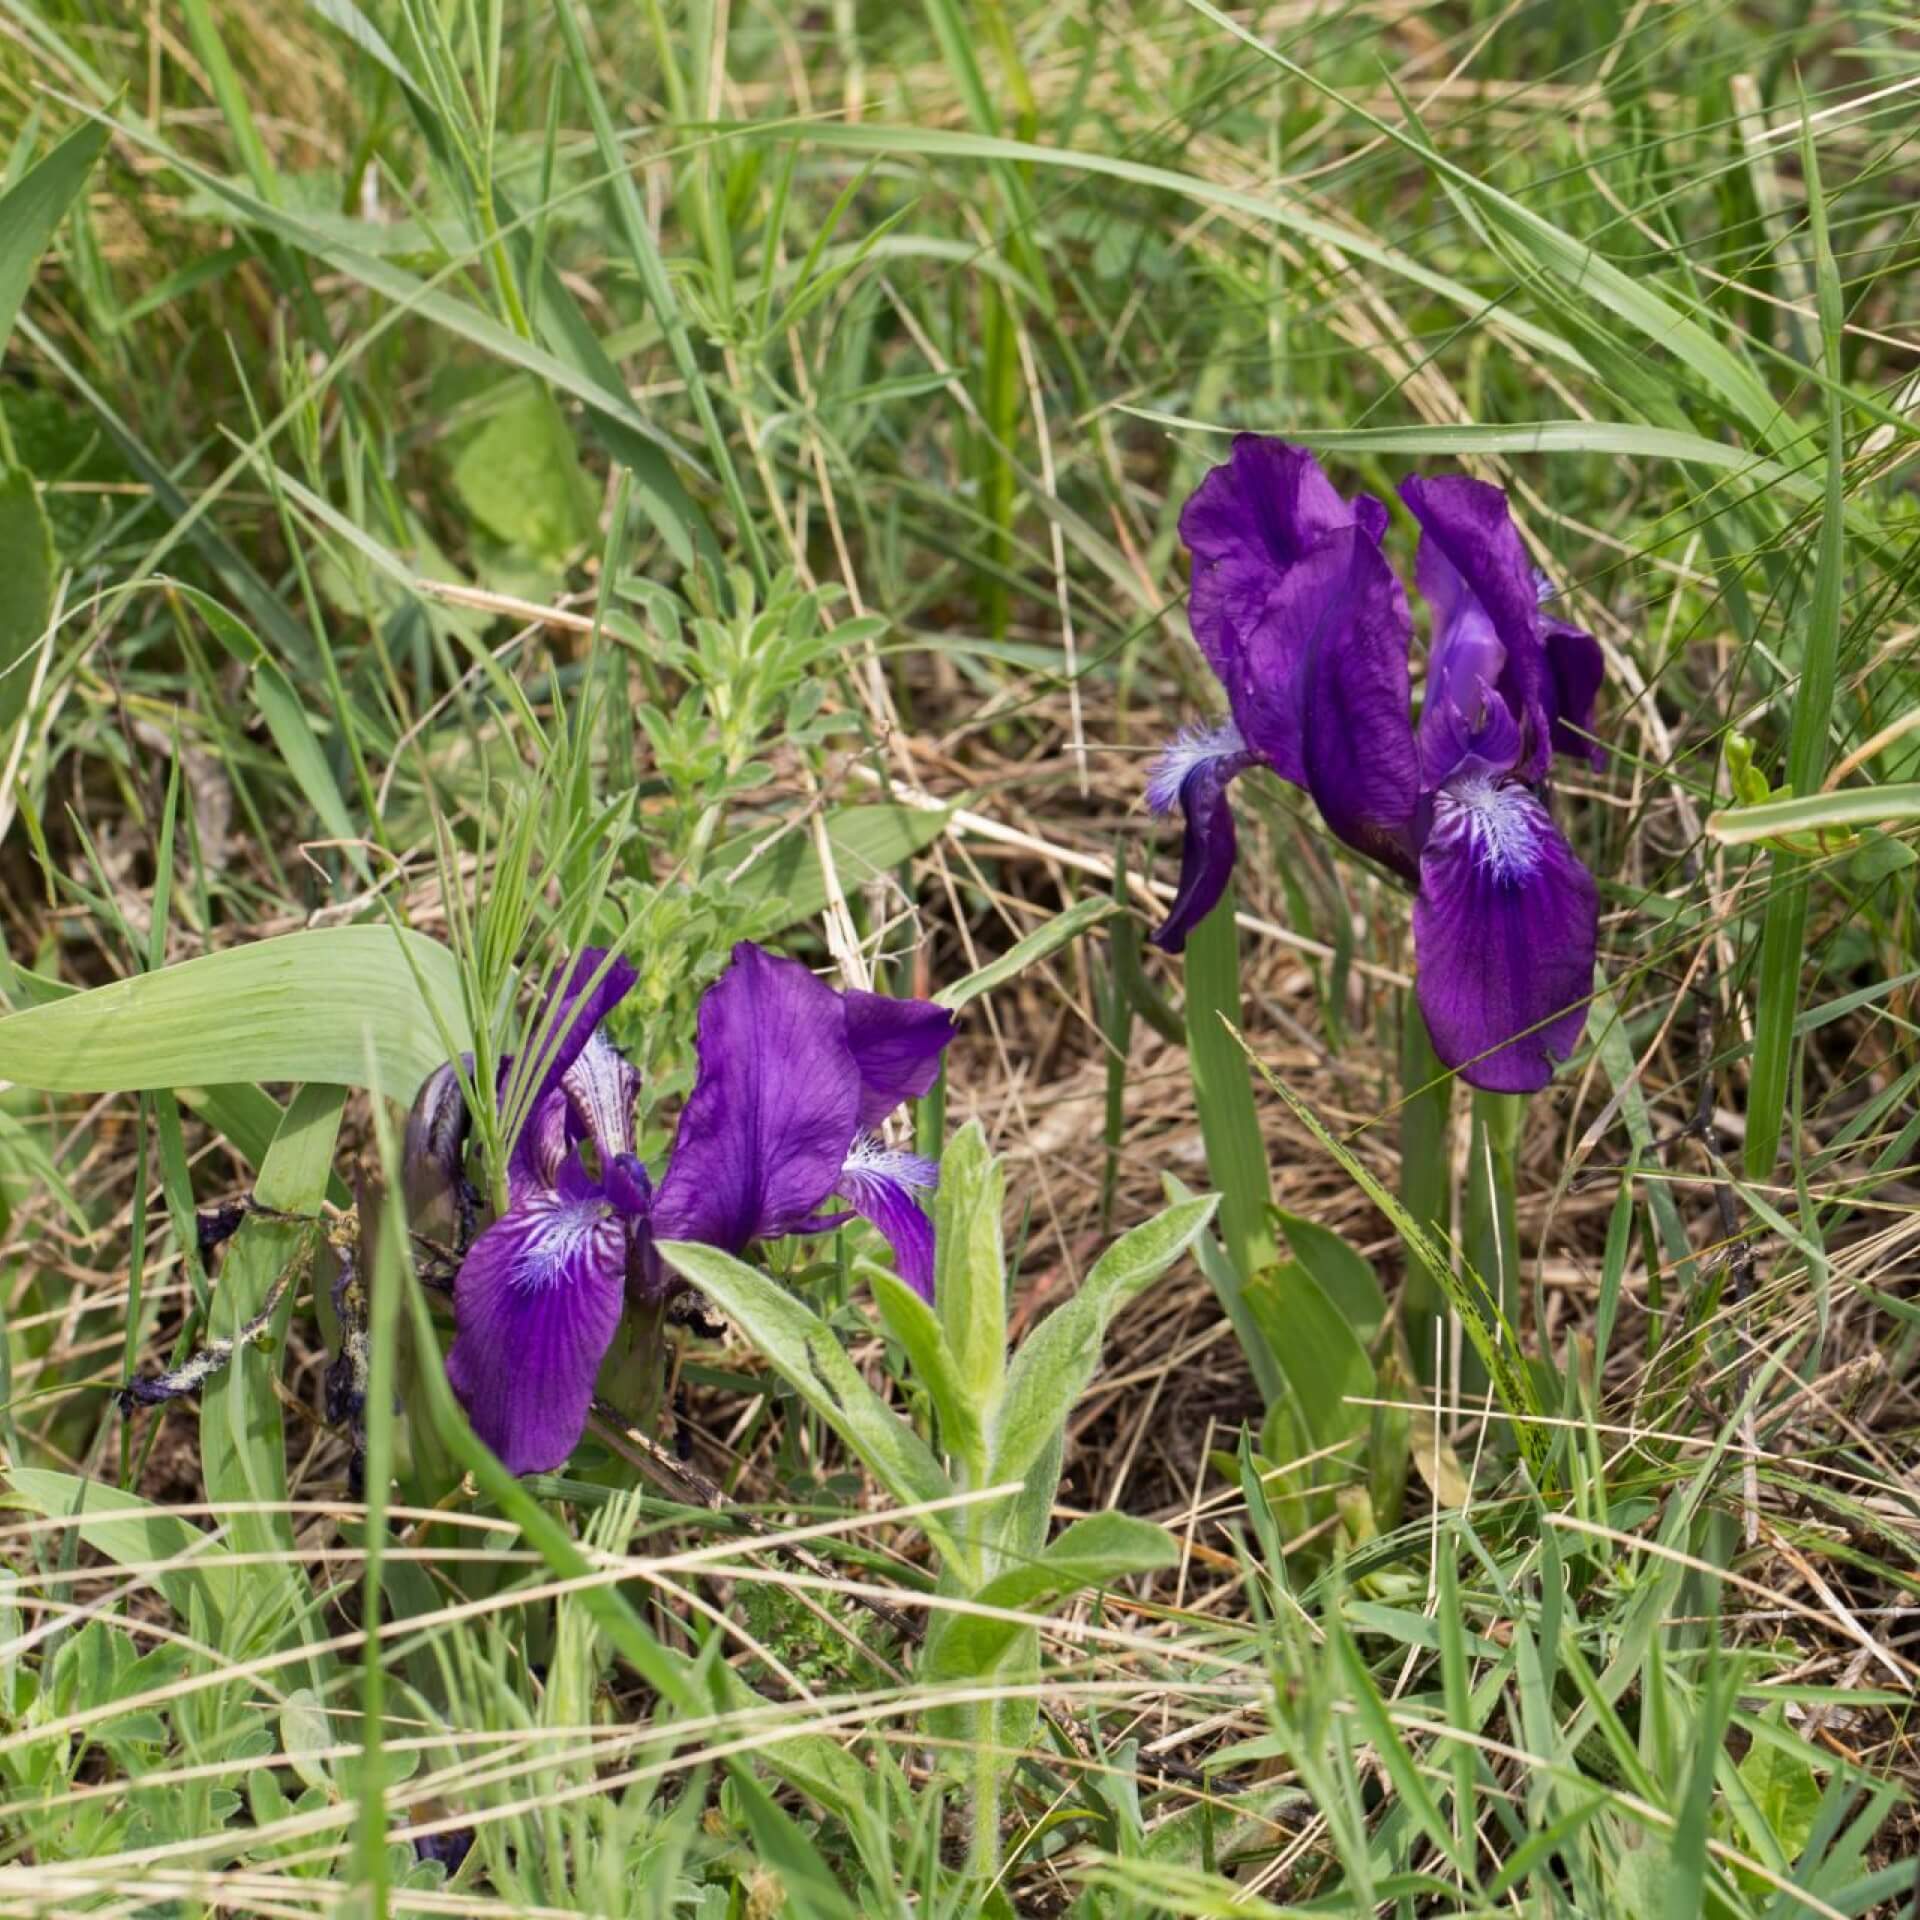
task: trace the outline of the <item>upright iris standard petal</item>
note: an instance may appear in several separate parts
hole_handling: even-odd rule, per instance
[[[751,1240],[794,1232],[831,1191],[857,1129],[864,1083],[846,1036],[846,1016],[840,997],[800,964],[742,942],[726,972],[702,999],[698,1019],[698,1077],[684,1111],[653,1218],[661,1238],[702,1241],[737,1255]]]
[[[1429,691],[1482,677],[1506,701],[1525,736],[1517,774],[1529,783],[1544,778],[1550,764],[1559,693],[1542,628],[1536,576],[1501,488],[1458,474],[1426,479],[1416,475],[1403,482],[1400,494],[1424,530],[1417,562],[1417,583],[1435,609],[1436,628],[1429,672]],[[1484,663],[1498,651],[1498,670],[1487,674]]]
[[[1604,656],[1599,643],[1589,632],[1548,616],[1541,622],[1555,694],[1551,735],[1554,751],[1585,760],[1596,769],[1605,764],[1605,751],[1591,735],[1595,699],[1604,676]]]
[[[1208,474],[1182,511],[1180,533],[1194,557],[1188,615],[1196,640],[1227,692],[1230,709],[1248,748],[1282,777],[1297,785],[1306,785],[1303,739],[1305,676],[1312,637],[1324,623],[1326,602],[1345,587],[1345,554],[1328,550],[1333,537],[1360,524],[1363,536],[1378,539],[1378,510],[1361,513],[1340,498],[1310,452],[1272,438],[1244,435],[1236,439],[1230,460]]]
[[[1531,1092],[1543,1087],[1579,1042],[1593,985],[1598,909],[1597,886],[1538,799],[1521,784],[1478,773],[1452,780],[1435,795],[1432,827],[1421,856],[1419,889],[1413,913],[1419,1003],[1438,1056],[1474,1086],[1500,1092]]]
[[[1357,527],[1332,537],[1328,549],[1343,555],[1345,580],[1326,605],[1320,629],[1313,636],[1304,682],[1303,758],[1307,784],[1329,828],[1345,842],[1413,880],[1415,876],[1415,833],[1420,787],[1420,765],[1409,715],[1411,621],[1402,590],[1373,538]]]
[[[934,1162],[917,1155],[888,1148],[872,1135],[857,1140],[837,1179],[836,1191],[887,1238],[894,1250],[899,1275],[931,1304],[934,1294],[934,1226],[918,1197],[937,1187],[938,1170]]]
[[[518,1206],[526,1197],[554,1189],[569,1154],[582,1138],[579,1122],[562,1088],[554,1087],[538,1100],[522,1124],[508,1155],[509,1204]]]
[[[846,1039],[861,1078],[861,1092],[858,1123],[862,1128],[874,1127],[907,1099],[924,1097],[938,1076],[941,1055],[958,1030],[950,1011],[926,1000],[892,998],[852,989],[842,996]]]
[[[465,1258],[455,1288],[456,1336],[447,1354],[447,1375],[479,1435],[514,1474],[555,1470],[567,1460],[584,1429],[596,1375],[620,1321],[627,1250],[624,1229],[599,1199],[569,1178],[570,1196],[559,1191],[533,1192],[515,1204],[481,1235]]]
[[[1219,751],[1195,754],[1176,742],[1149,780],[1149,799],[1165,788],[1172,776],[1163,770],[1170,759],[1180,768],[1175,789],[1185,821],[1180,878],[1176,896],[1163,923],[1149,936],[1153,944],[1169,954],[1181,953],[1192,932],[1219,902],[1231,876],[1237,852],[1237,835],[1226,788],[1234,777],[1252,763],[1252,756],[1224,744]]]
[[[596,1143],[603,1165],[619,1154],[630,1153],[634,1145],[634,1106],[640,1090],[640,1077],[636,1069],[604,1035],[596,1032],[562,1075],[561,1086],[569,1106],[587,1135]]]
[[[550,990],[544,1015],[536,1022],[532,1042],[542,1066],[542,1093],[557,1085],[592,1039],[604,1018],[631,990],[638,978],[635,968],[622,957],[609,960],[608,949],[589,947],[577,953]]]

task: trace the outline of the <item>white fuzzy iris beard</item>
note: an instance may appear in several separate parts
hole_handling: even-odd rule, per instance
[[[1160,816],[1169,813],[1178,802],[1183,785],[1194,768],[1208,760],[1233,756],[1245,752],[1245,743],[1235,722],[1230,720],[1186,727],[1152,762],[1148,772],[1146,794],[1149,809]]]
[[[1477,866],[1503,884],[1518,884],[1530,877],[1540,862],[1548,823],[1543,808],[1525,786],[1486,774],[1469,774],[1447,783],[1434,794],[1434,833],[1450,840],[1466,835]]]

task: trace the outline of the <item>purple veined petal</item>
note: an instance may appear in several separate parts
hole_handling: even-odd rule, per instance
[[[1483,684],[1467,694],[1464,707],[1450,691],[1431,696],[1420,717],[1419,746],[1423,782],[1430,792],[1454,777],[1475,774],[1501,776],[1509,773],[1520,757],[1523,744],[1521,730],[1505,700]]]
[[[957,1033],[957,1021],[949,1011],[928,1001],[892,998],[852,989],[842,995],[846,1040],[861,1076],[861,1094],[858,1123],[863,1129],[875,1126],[907,1099],[924,1097],[938,1076],[941,1054]]]
[[[514,1474],[549,1471],[564,1465],[584,1429],[597,1372],[621,1318],[626,1245],[623,1228],[598,1199],[563,1199],[558,1193],[536,1193],[494,1221],[469,1250],[455,1285],[456,1336],[447,1353],[447,1375],[478,1434]]]
[[[1199,751],[1200,740],[1182,735],[1149,773],[1148,791],[1150,802],[1172,785],[1184,815],[1181,873],[1176,895],[1162,924],[1149,937],[1154,945],[1171,955],[1181,953],[1194,928],[1217,906],[1231,877],[1237,853],[1237,834],[1227,790],[1231,780],[1253,763],[1253,756],[1235,748],[1240,736],[1230,726],[1213,731],[1211,749]]]
[[[555,1087],[539,1100],[524,1121],[508,1154],[509,1204],[516,1206],[533,1195],[550,1192],[559,1184],[563,1167],[582,1136],[579,1123],[562,1089]]]
[[[1414,832],[1421,787],[1420,763],[1409,713],[1411,622],[1403,591],[1374,539],[1357,527],[1332,537],[1328,548],[1346,555],[1346,581],[1324,606],[1321,626],[1312,637],[1304,694],[1303,761],[1309,789],[1330,829],[1343,841],[1413,880],[1416,876]]]
[[[1551,760],[1557,690],[1543,635],[1536,576],[1501,488],[1458,473],[1428,478],[1413,475],[1401,484],[1402,498],[1423,529],[1416,570],[1417,584],[1434,609],[1435,633],[1428,674],[1428,703],[1449,693],[1465,712],[1475,688],[1483,682],[1503,697],[1524,730],[1523,756],[1514,771],[1529,783],[1545,777]],[[1447,769],[1427,767],[1429,785],[1445,780]]]
[[[1554,691],[1551,737],[1554,751],[1585,761],[1596,770],[1605,765],[1605,749],[1591,735],[1596,695],[1604,677],[1605,661],[1600,643],[1591,633],[1550,617],[1543,619],[1542,629]]]
[[[630,1154],[634,1145],[634,1106],[641,1085],[638,1072],[614,1044],[596,1030],[561,1077],[561,1084],[567,1100],[588,1137],[594,1140],[604,1165],[620,1154]]]
[[[1413,913],[1419,1003],[1439,1058],[1475,1087],[1497,1092],[1531,1092],[1543,1087],[1580,1041],[1592,992],[1598,917],[1598,889],[1541,802],[1523,785],[1471,774],[1450,783],[1434,796],[1434,818],[1420,862],[1420,886]]]
[[[540,1016],[536,1019],[528,1042],[542,1068],[540,1095],[557,1086],[596,1033],[603,1018],[633,989],[638,973],[623,957],[609,958],[609,949],[588,947],[576,954],[549,988]]]
[[[698,1014],[698,1077],[684,1110],[654,1212],[654,1229],[663,1238],[704,1242],[738,1255],[752,1239],[776,1238],[795,1230],[829,1193],[857,1130],[863,1082],[846,1037],[846,1015],[840,997],[799,963],[742,941],[724,975],[703,995]]]
[[[604,1188],[606,1198],[623,1220],[626,1238],[625,1282],[628,1300],[643,1308],[657,1307],[673,1293],[682,1290],[685,1283],[665,1268],[654,1245],[653,1212],[656,1192],[646,1167],[631,1151],[616,1155],[607,1165]]]
[[[918,1197],[937,1188],[938,1170],[934,1162],[912,1153],[888,1148],[872,1134],[857,1139],[838,1177],[836,1191],[885,1236],[893,1248],[898,1274],[930,1304],[934,1299],[934,1224]]]
[[[1230,461],[1209,473],[1181,512],[1181,537],[1194,555],[1188,617],[1197,641],[1227,693],[1231,710],[1248,748],[1283,778],[1304,787],[1306,779],[1302,741],[1304,685],[1311,636],[1322,626],[1327,599],[1343,590],[1346,571],[1345,549],[1329,551],[1335,537],[1360,524],[1362,538],[1376,538],[1386,521],[1377,501],[1358,508],[1342,500],[1311,453],[1277,439],[1245,434],[1236,439]]]

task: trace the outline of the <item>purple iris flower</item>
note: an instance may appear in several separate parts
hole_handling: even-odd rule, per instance
[[[1180,888],[1155,944],[1175,953],[1223,894],[1237,849],[1226,787],[1239,772],[1261,764],[1312,795],[1332,832],[1413,885],[1418,1000],[1439,1058],[1483,1090],[1522,1092],[1540,1089],[1579,1040],[1593,983],[1598,892],[1538,793],[1555,751],[1601,763],[1589,730],[1604,663],[1597,640],[1545,611],[1546,585],[1531,565],[1501,489],[1462,475],[1406,480],[1400,494],[1423,530],[1415,578],[1435,617],[1419,726],[1410,719],[1412,625],[1404,593],[1380,547],[1389,514],[1375,498],[1342,499],[1310,453],[1273,438],[1245,435],[1201,484],[1182,512],[1181,535],[1195,557],[1189,613],[1196,640],[1228,694],[1229,720],[1180,735],[1150,769],[1147,799],[1157,813],[1180,804],[1186,821]]]
[[[955,1027],[951,1014],[932,1003],[832,990],[801,964],[742,942],[698,1009],[698,1072],[658,1191],[634,1150],[637,1073],[598,1026],[634,983],[634,969],[617,959],[587,992],[606,955],[590,949],[577,956],[549,1022],[545,1072],[509,1153],[509,1206],[471,1245],[454,1284],[456,1336],[447,1353],[448,1376],[479,1434],[515,1474],[551,1470],[565,1462],[583,1431],[597,1374],[627,1302],[655,1307],[684,1285],[658,1260],[655,1239],[699,1241],[739,1255],[752,1241],[827,1230],[862,1215],[892,1241],[902,1278],[932,1298],[934,1233],[920,1198],[937,1183],[934,1163],[883,1145],[874,1129],[905,1100],[928,1092]]]

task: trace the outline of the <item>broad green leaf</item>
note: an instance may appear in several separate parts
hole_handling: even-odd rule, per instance
[[[115,1092],[245,1082],[297,1081],[361,1087],[375,1074],[384,1093],[404,1101],[447,1056],[439,1018],[458,1050],[471,1047],[457,961],[447,948],[418,934],[372,926],[305,931],[225,950],[77,994],[0,1019],[0,1078],[54,1092]]]
[[[1215,1215],[1218,1199],[1211,1195],[1174,1204],[1109,1247],[1078,1292],[1023,1341],[1008,1372],[1002,1408],[992,1436],[992,1478],[996,1483],[1021,1478],[1064,1422],[1096,1372],[1106,1331],[1114,1314],[1187,1252]]]
[[[1004,1374],[1006,1334],[1005,1261],[1002,1240],[1004,1173],[989,1151],[982,1127],[974,1120],[952,1139],[941,1156],[939,1185],[935,1199],[936,1245],[935,1308],[956,1368],[959,1390],[967,1396],[982,1422],[990,1425],[997,1413]]]
[[[1260,1273],[1247,1283],[1246,1300],[1264,1329],[1286,1377],[1296,1411],[1313,1451],[1342,1444],[1369,1425],[1370,1409],[1351,1402],[1375,1397],[1375,1374],[1365,1350],[1345,1316],[1302,1263],[1290,1260]]]
[[[660,1256],[703,1294],[744,1333],[793,1390],[831,1426],[896,1499],[905,1504],[931,1503],[952,1496],[953,1487],[924,1444],[908,1425],[874,1393],[823,1319],[772,1279],[717,1249],[692,1243],[661,1241]],[[946,1553],[952,1547],[946,1520],[934,1514],[921,1523]]]
[[[1277,1206],[1274,1214],[1295,1257],[1313,1277],[1323,1294],[1339,1311],[1363,1348],[1371,1345],[1385,1317],[1386,1305],[1373,1266],[1334,1231]]]
[[[1037,1559],[998,1575],[969,1598],[981,1606],[1041,1616],[1073,1594],[1109,1585],[1123,1576],[1160,1570],[1178,1561],[1179,1546],[1164,1528],[1129,1515],[1109,1510],[1072,1523]],[[1030,1630],[1025,1622],[958,1613],[949,1616],[923,1672],[926,1679],[989,1679],[1015,1641]]]
[[[1128,911],[1121,902],[1105,897],[1094,897],[1077,903],[1022,939],[995,960],[935,994],[936,1003],[955,1011],[974,999],[1016,977],[1093,928]]]
[[[811,835],[793,828],[774,838],[771,829],[736,836],[708,856],[708,872],[732,879],[747,899],[782,900],[787,908],[782,926],[816,918],[826,904],[827,888]],[[842,888],[850,893],[890,871],[934,842],[947,827],[948,809],[888,804],[843,808],[827,815],[827,832]]]
[[[39,260],[107,142],[111,129],[106,122],[89,120],[70,133],[0,197],[0,351],[4,351]]]
[[[1736,1771],[1785,1862],[1796,1862],[1807,1843],[1822,1803],[1822,1789],[1804,1744],[1770,1717],[1763,1721]]]
[[[986,1470],[981,1408],[965,1387],[945,1333],[934,1310],[911,1287],[888,1270],[864,1261],[860,1267],[870,1286],[888,1332],[904,1348],[914,1374],[933,1400],[945,1447],[965,1463],[971,1483],[981,1484]]]
[[[19,1503],[50,1518],[73,1518],[82,1541],[115,1564],[127,1568],[149,1568],[169,1562],[168,1570],[148,1575],[181,1620],[190,1619],[196,1591],[216,1634],[233,1628],[241,1618],[245,1599],[245,1571],[225,1565],[230,1553],[201,1528],[129,1492],[72,1474],[17,1466],[7,1470],[6,1489]]]
[[[25,706],[34,677],[37,648],[45,636],[52,613],[55,567],[52,533],[32,475],[18,468],[0,477],[0,553],[6,556],[0,572],[0,744],[4,742]]]
[[[524,377],[510,383],[508,399],[491,407],[483,421],[462,441],[451,465],[451,481],[463,504],[493,538],[547,566],[563,565],[594,533],[594,504],[573,438],[550,393]]]

